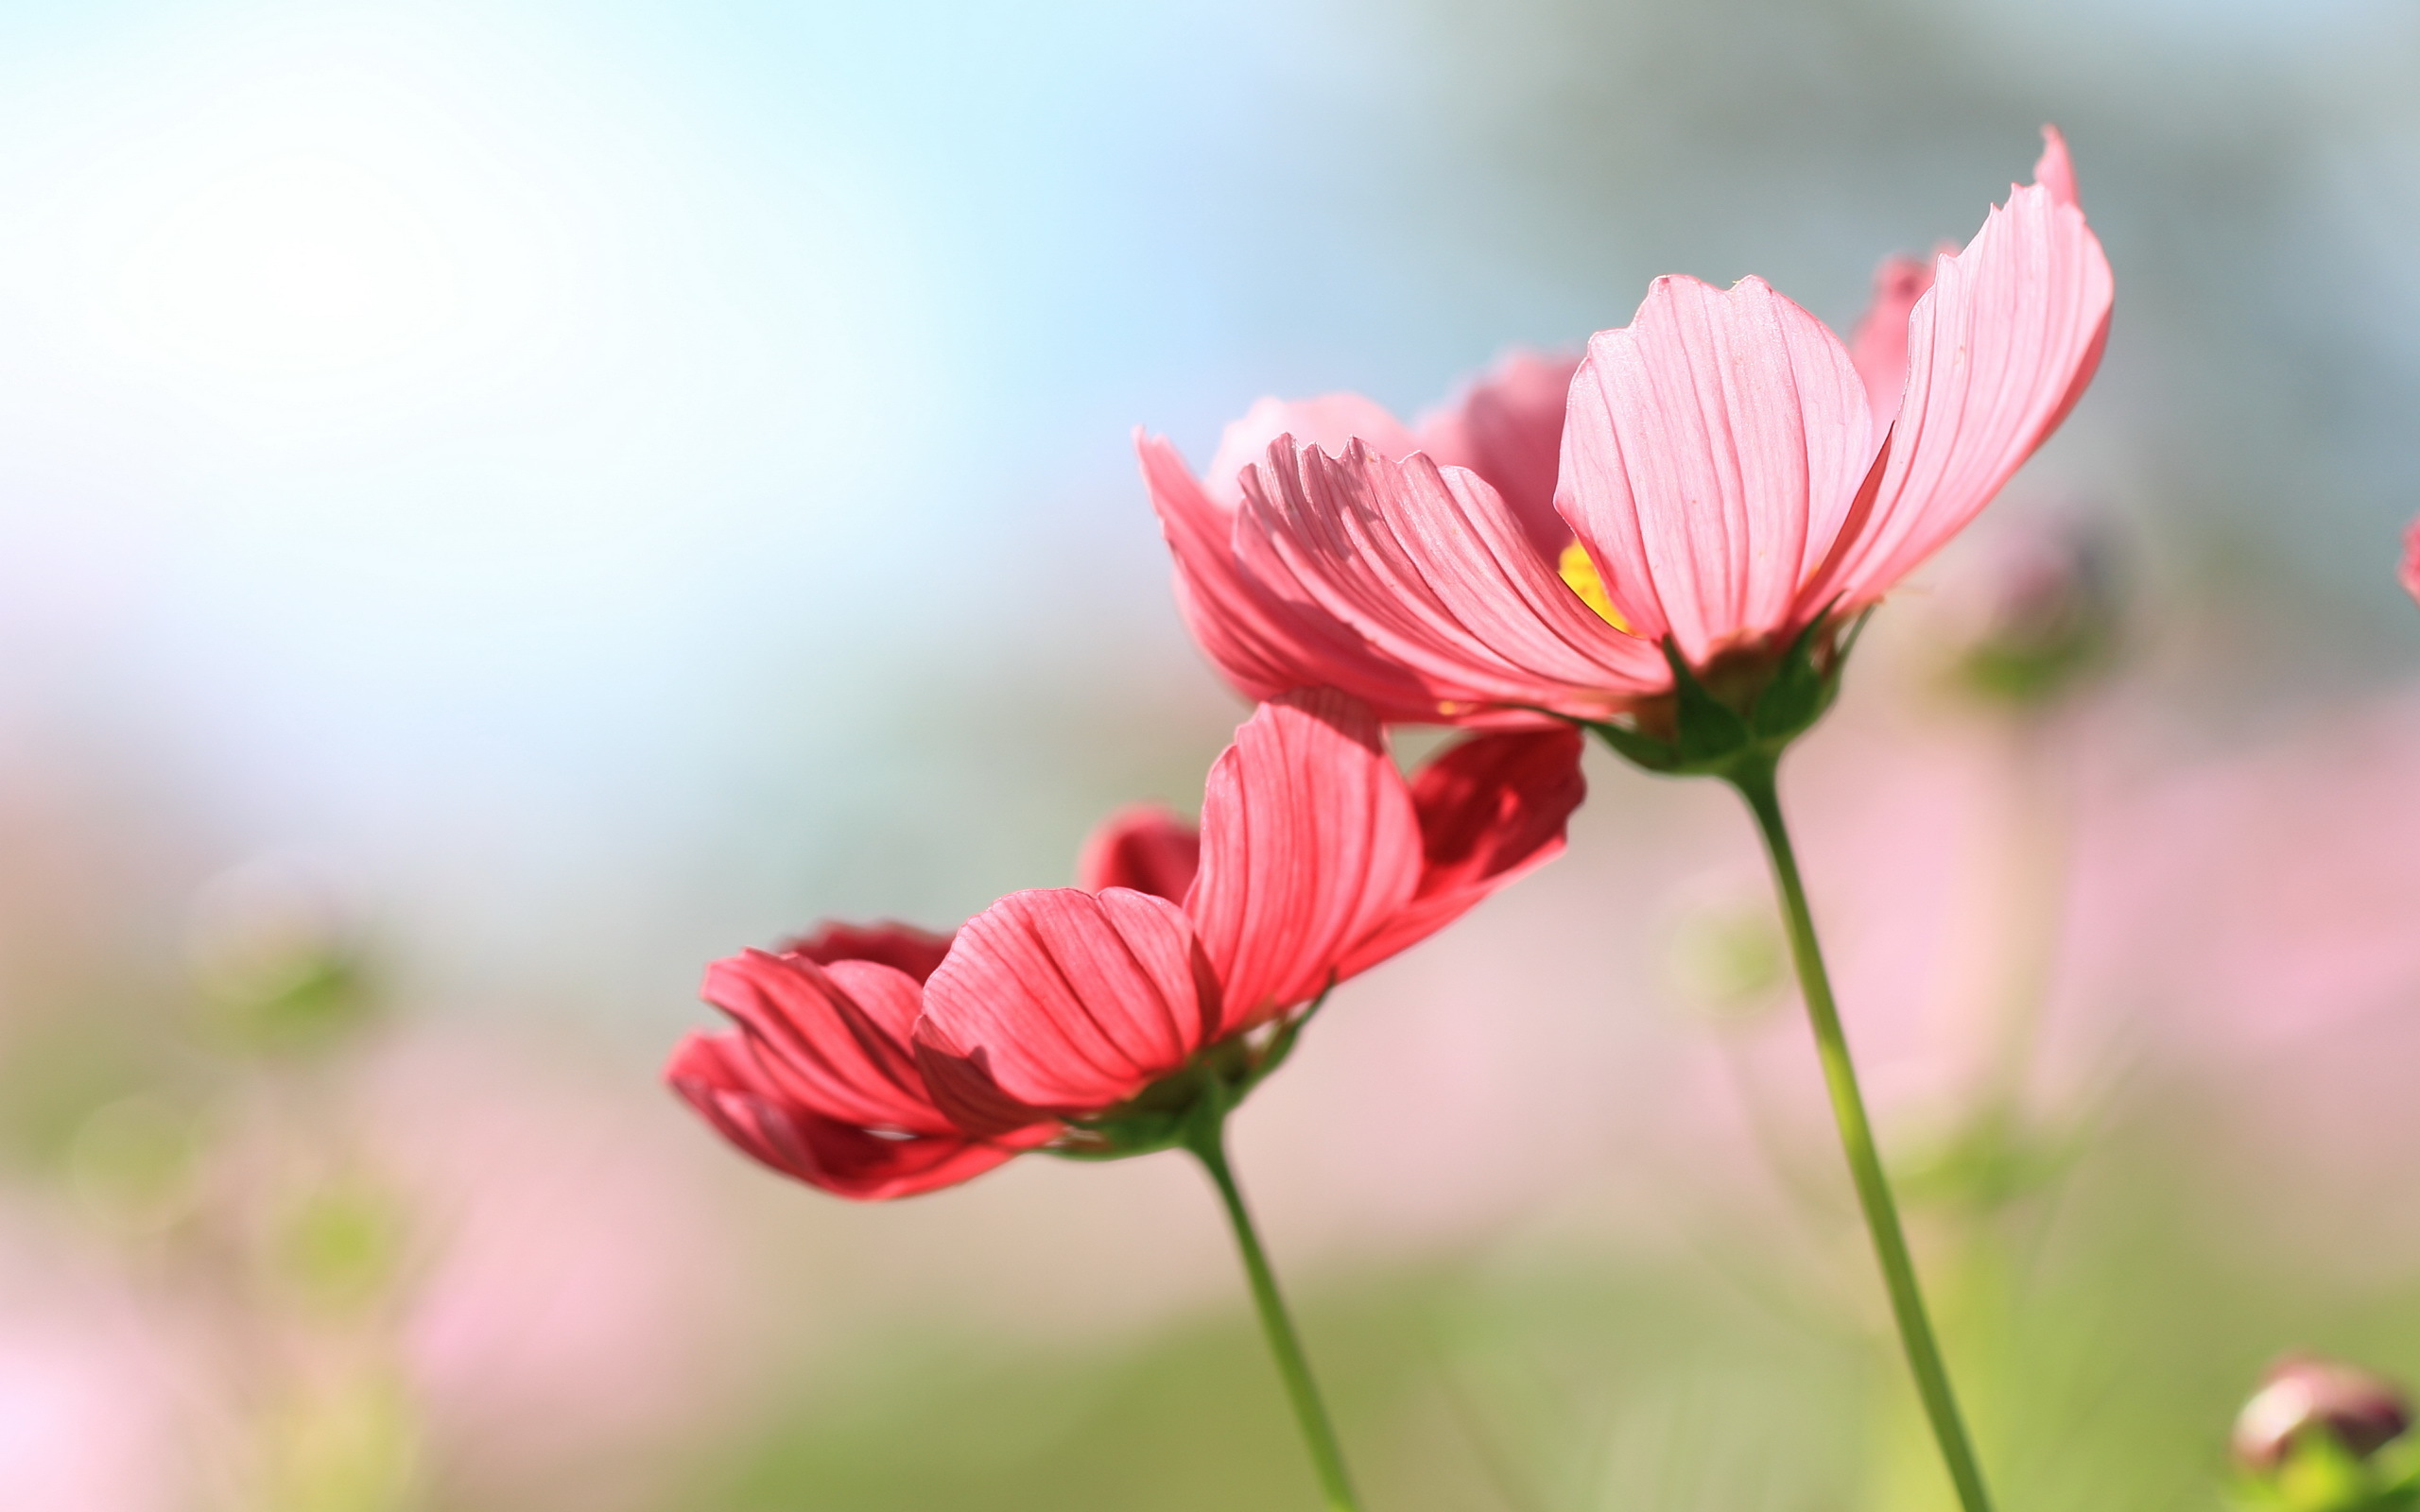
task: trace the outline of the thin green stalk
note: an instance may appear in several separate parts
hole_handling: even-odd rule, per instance
[[[1224,1111],[1195,1119],[1184,1143],[1205,1167],[1226,1208],[1266,1336],[1322,1485],[1328,1512],[1358,1512],[1340,1446],[1312,1377],[1308,1363],[1284,1303],[1273,1274],[1226,1157],[1223,1141]]]
[[[1788,923],[1793,957],[1844,1150],[1891,1300],[1894,1319],[1927,1414],[1964,1512],[1990,1512],[1990,1502],[1926,1309],[1912,1262],[1876,1146],[1839,1015],[1777,794],[1774,763],[1768,759],[1744,765],[1728,775],[1754,815],[1770,856]]]

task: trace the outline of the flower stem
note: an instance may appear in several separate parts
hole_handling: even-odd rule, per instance
[[[1224,1109],[1194,1119],[1184,1143],[1201,1162],[1219,1192],[1228,1213],[1264,1332],[1320,1480],[1328,1512],[1357,1512],[1358,1503],[1352,1489],[1340,1443],[1311,1375],[1310,1367],[1223,1148]]]
[[[1876,1146],[1827,975],[1777,793],[1773,758],[1743,764],[1727,775],[1752,809],[1767,848],[1788,921],[1791,950],[1844,1151],[1890,1297],[1893,1315],[1924,1407],[1964,1512],[1991,1512],[1988,1496],[1928,1318],[1908,1246]]]

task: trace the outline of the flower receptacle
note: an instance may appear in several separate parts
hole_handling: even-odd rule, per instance
[[[1668,637],[1662,647],[1674,675],[1672,692],[1635,707],[1627,723],[1590,721],[1585,725],[1624,759],[1649,770],[1670,775],[1708,775],[1731,778],[1770,771],[1787,747],[1819,720],[1836,699],[1841,672],[1864,619],[1861,615],[1843,626],[1826,610],[1806,626],[1780,654],[1729,654],[1693,670]]]
[[[1104,1160],[1126,1159],[1178,1147],[1196,1148],[1204,1139],[1215,1141],[1226,1116],[1288,1057],[1302,1029],[1326,1000],[1324,992],[1302,1010],[1256,1033],[1231,1036],[1204,1047],[1182,1067],[1121,1104],[1096,1116],[1069,1121],[1064,1134],[1045,1147],[1044,1152],[1073,1160]]]

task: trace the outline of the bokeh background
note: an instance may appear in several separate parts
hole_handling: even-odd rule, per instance
[[[2420,500],[2420,21],[2395,0],[1505,0],[1194,5],[92,4],[0,9],[0,1501],[46,1512],[744,1511],[1307,1507],[1312,1491],[1201,1178],[1173,1155],[1099,1168],[1028,1159],[959,1192],[862,1209],[780,1183],[716,1145],[653,1082],[707,960],[834,915],[951,923],[1011,887],[1065,883],[1087,826],[1134,798],[1189,802],[1241,710],[1185,642],[1128,440],[1141,423],[1201,459],[1253,398],[1355,387],[1409,414],[1510,347],[1565,348],[1624,320],[1653,274],[1762,275],[1844,330],[1882,253],[1965,238],[2058,122],[2119,281],[2108,361],[2086,402],[1972,536],[1883,611],[1837,713],[1787,774],[1847,1006],[1976,1427],[2008,1508],[2215,1506],[2228,1416],[2272,1355],[2308,1346],[2420,1374],[2420,610],[2394,586],[2394,532]],[[1436,941],[1352,985],[1237,1125],[1238,1153],[1375,1509],[1666,1512],[1945,1506],[1832,1145],[1748,828],[1722,794],[1593,762],[1571,854]]]

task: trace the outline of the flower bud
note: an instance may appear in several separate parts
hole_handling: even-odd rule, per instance
[[[2300,1441],[2323,1434],[2356,1460],[2365,1460],[2410,1428],[2410,1403],[2399,1388],[2382,1378],[2351,1366],[2312,1355],[2289,1355],[2269,1367],[2261,1386],[2238,1414],[2230,1446],[2240,1468],[2256,1475],[2275,1472],[2285,1464]]]
[[[2105,528],[2072,524],[2003,541],[1976,589],[1957,666],[1958,677],[1971,691],[2009,703],[2036,706],[2056,697],[2102,663],[2117,638],[2118,595],[2113,544]]]

